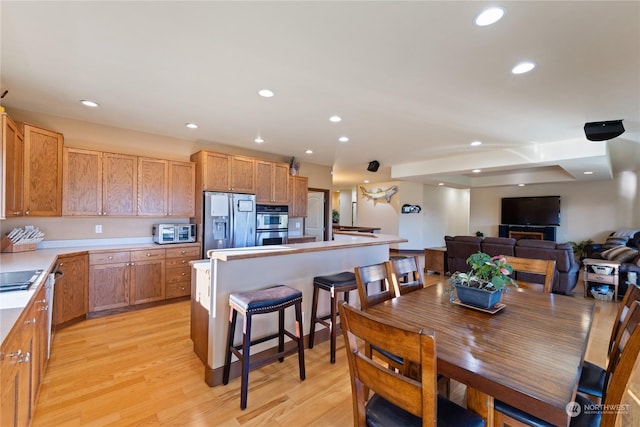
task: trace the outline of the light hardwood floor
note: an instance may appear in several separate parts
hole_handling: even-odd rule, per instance
[[[232,380],[229,385],[210,388],[203,381],[203,366],[192,350],[192,343],[189,338],[189,301],[84,321],[60,331],[54,337],[52,355],[38,401],[33,426],[126,426],[130,425],[197,426],[315,426],[346,426],[352,424],[349,376],[343,341],[339,338],[335,366],[328,363],[329,346],[327,340],[305,351],[307,380],[300,382],[298,375],[297,358],[293,356],[251,372],[249,379],[248,407],[244,412],[239,409],[239,379]],[[605,350],[617,305],[613,303],[598,302],[586,358],[603,366],[605,359]],[[463,403],[464,387],[454,383],[452,399]],[[439,280],[439,276],[427,276],[425,282]],[[579,285],[575,297],[582,297],[582,290]]]

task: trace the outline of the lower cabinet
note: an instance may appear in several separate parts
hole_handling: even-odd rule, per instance
[[[88,265],[88,254],[80,254],[78,255],[67,255],[58,257],[57,262],[57,270],[63,274],[58,278],[55,284],[53,314],[53,325],[59,325],[72,320],[86,317],[88,310],[88,278],[89,274]]]
[[[130,294],[130,304],[133,305],[157,301],[165,299],[165,249],[154,249],[152,250],[131,251]]]
[[[25,309],[12,329],[3,342],[0,348],[0,426],[28,426],[34,413],[37,396],[46,369],[48,332],[47,327],[47,307],[45,299],[45,289],[43,285]]]
[[[108,252],[106,253],[90,253],[89,258],[89,312],[93,312],[124,307],[129,305],[130,252]]]
[[[165,266],[166,270],[165,281],[165,298],[167,299],[180,297],[190,295],[191,277],[191,270],[190,261],[200,259],[200,246],[195,247],[167,249],[166,254]]]

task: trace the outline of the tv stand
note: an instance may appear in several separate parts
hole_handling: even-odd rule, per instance
[[[550,241],[556,241],[556,229],[552,226],[536,226],[504,225],[499,225],[499,237],[504,237],[515,238],[516,240],[525,239],[545,240]]]

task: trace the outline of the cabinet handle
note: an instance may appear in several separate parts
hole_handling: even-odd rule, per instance
[[[29,319],[24,322],[26,324],[35,324],[36,322],[36,318],[34,317],[33,319]]]
[[[185,255],[183,254],[186,254],[186,252],[187,251],[183,250],[182,249],[181,254]]]
[[[182,260],[181,263],[184,264],[188,261],[185,260]]]
[[[182,276],[186,276],[186,273],[184,272],[183,271]]]
[[[41,299],[43,300],[38,300],[34,302],[36,303],[45,303],[47,302],[46,299]]]
[[[64,262],[61,262],[57,265],[60,267],[64,266]]]
[[[47,311],[48,309],[48,305],[46,305],[42,307],[37,309],[37,311]]]
[[[19,349],[16,351],[8,354],[8,356],[12,358],[14,357],[18,357],[22,355],[22,351],[23,350]]]
[[[20,357],[17,362],[20,363],[28,363],[30,360],[30,352],[27,352]]]
[[[111,260],[113,259],[113,256],[108,256],[108,259]]]
[[[128,265],[133,266],[135,265],[135,263],[131,263]]]
[[[26,210],[28,211],[25,211],[25,215],[28,215],[26,216],[30,215],[30,211]]]
[[[152,255],[149,253],[147,253],[146,256],[149,257]]]

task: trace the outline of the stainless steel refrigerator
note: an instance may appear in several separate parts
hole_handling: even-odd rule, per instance
[[[203,220],[204,240],[203,251],[205,259],[208,250],[215,249],[256,246],[256,210],[255,195],[230,193],[204,192],[204,205]]]

